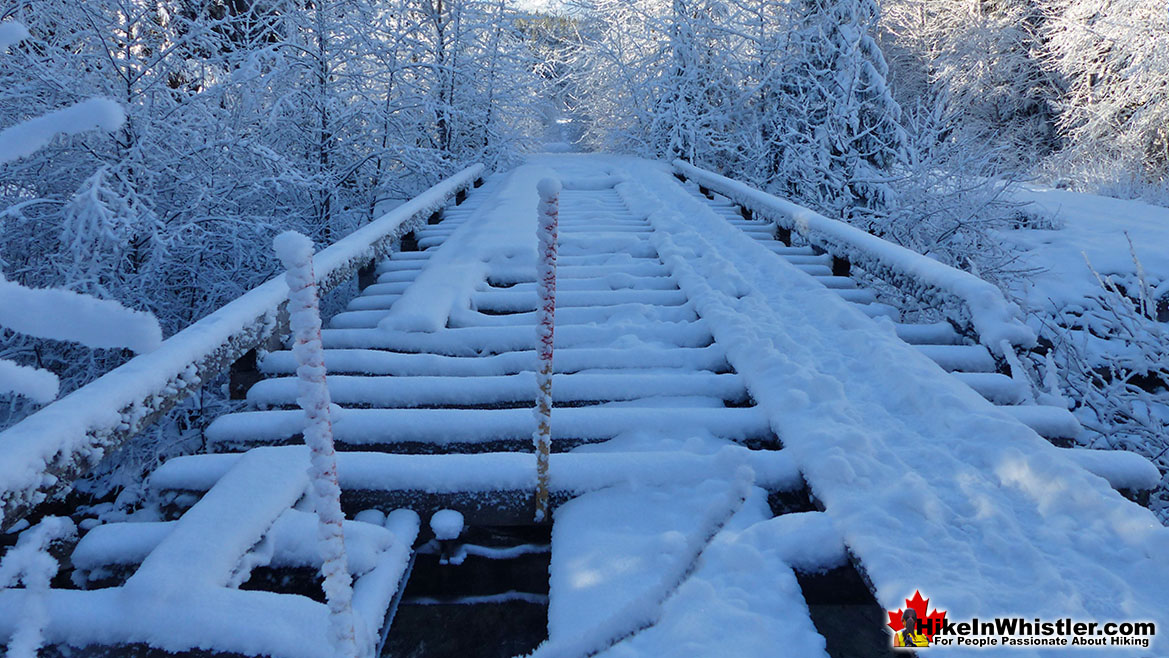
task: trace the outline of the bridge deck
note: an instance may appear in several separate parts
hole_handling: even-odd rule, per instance
[[[749,218],[729,199],[680,185],[653,162],[550,155],[493,180],[414,235],[419,251],[399,252],[377,265],[377,278],[323,332],[343,488],[363,632],[378,638],[409,573],[412,550],[427,550],[426,518],[438,509],[457,508],[470,526],[530,525],[535,482],[531,403],[535,390],[535,182],[551,169],[563,179],[554,390],[549,638],[536,655],[773,655],[779,645],[802,657],[842,654],[817,617],[803,575],[856,567],[881,607],[896,610],[918,589],[957,619],[994,615],[1169,621],[1168,534],[1151,516],[1096,476],[1128,472],[1108,459],[1065,448],[1077,428],[1066,412],[1029,403],[1030,391],[1005,373],[992,353],[945,323],[903,324],[896,308],[817,248],[778,243],[774,223]],[[73,555],[82,589],[48,591],[46,636],[52,643],[297,656],[323,656],[325,609],[317,591],[254,592],[258,572],[315,567],[301,521],[304,463],[292,355],[276,350],[258,361],[266,378],[247,391],[249,410],[220,417],[206,431],[211,454],[176,458],[155,471],[150,484],[166,502],[171,521],[103,525],[83,538]],[[0,590],[0,639],[10,636],[28,592]],[[856,633],[888,641],[879,627]]]

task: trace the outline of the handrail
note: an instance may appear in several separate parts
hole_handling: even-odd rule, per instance
[[[1022,314],[1018,306],[1010,302],[996,286],[972,274],[949,266],[911,250],[878,237],[841,221],[830,219],[809,209],[715,173],[694,166],[682,160],[674,160],[673,165],[677,174],[729,198],[754,214],[770,220],[784,230],[796,232],[810,244],[839,259],[856,264],[865,270],[928,302],[957,301],[965,316],[956,320],[969,324],[981,343],[993,353],[1003,356],[1003,340],[1011,347],[1032,348],[1037,340],[1035,332],[1021,321]]]
[[[0,434],[0,528],[7,529],[37,505],[69,490],[72,481],[94,467],[101,459],[193,393],[201,385],[252,350],[263,346],[287,324],[286,306],[288,291],[283,275],[278,275],[170,337],[155,351],[141,355],[41,409]],[[360,269],[392,252],[400,239],[454,199],[462,201],[468,188],[481,184],[484,167],[476,163],[315,254],[314,264],[322,294],[352,277]]]

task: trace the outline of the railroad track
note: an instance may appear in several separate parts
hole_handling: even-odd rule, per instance
[[[1071,448],[1077,427],[1067,411],[1039,405],[1005,355],[951,323],[910,324],[822,247],[786,244],[784,227],[707,188],[713,179],[680,185],[659,169],[641,173],[635,160],[547,156],[487,182],[403,235],[400,246],[363,275],[364,288],[322,330],[333,416],[359,634],[381,655],[732,655],[891,656],[887,611],[918,589],[962,611],[1013,612],[1028,601],[1040,615],[1055,611],[1046,595],[1082,596],[1065,615],[1154,614],[1164,595],[1127,577],[1143,568],[1153,584],[1166,574],[1147,548],[1165,544],[1165,531],[1108,486],[1139,499],[1132,463]],[[82,655],[330,655],[313,532],[293,353],[277,348],[254,357],[259,380],[246,389],[247,409],[216,418],[206,429],[208,453],[171,459],[150,476],[157,517],[95,526],[69,551],[68,571],[44,597],[48,645],[83,647]],[[551,172],[561,178],[550,523],[534,523],[533,401],[536,387],[535,181]],[[0,590],[0,641],[13,633],[28,590]],[[430,521],[444,509],[462,515],[454,535]],[[1107,580],[1116,592],[1088,592],[1092,578]],[[1115,558],[1112,571],[1078,571]],[[1073,520],[1089,538],[1072,542]],[[1058,565],[1042,559],[1056,545]]]

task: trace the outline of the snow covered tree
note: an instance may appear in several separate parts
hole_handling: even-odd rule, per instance
[[[1049,44],[1047,64],[1066,81],[1066,94],[1059,100],[1059,127],[1066,136],[1066,146],[1053,163],[1053,173],[1098,186],[1101,191],[1131,195],[1149,187],[1155,198],[1169,199],[1169,103],[1164,102],[1169,91],[1169,13],[1164,2],[1156,0],[1114,1],[1048,0],[1045,36]]]
[[[788,134],[784,144],[790,195],[832,216],[847,220],[880,234],[896,197],[892,183],[906,157],[906,135],[901,123],[901,107],[893,97],[887,79],[888,67],[873,34],[879,12],[874,0],[801,0],[795,4],[796,30],[792,37],[790,60],[785,66],[782,112],[792,117],[794,131]]]
[[[92,347],[128,347],[138,351],[152,350],[162,339],[157,319],[148,314],[132,311],[115,302],[96,299],[65,290],[31,289],[7,280],[0,270],[0,325],[14,331],[45,338],[74,341]],[[109,132],[120,128],[126,120],[122,108],[107,99],[90,99],[0,130],[0,166],[33,155],[60,134],[76,134],[98,129]],[[0,394],[15,393],[42,403],[50,402],[59,393],[59,381],[55,374],[45,370],[19,365],[12,361],[0,359]],[[0,24],[0,49],[30,37],[23,24],[12,21]],[[85,251],[91,250],[93,245],[85,245]]]
[[[669,65],[660,82],[650,130],[651,145],[655,154],[667,157],[677,157],[721,167],[725,164],[726,157],[723,153],[736,128],[734,117],[734,101],[737,94],[736,83],[730,78],[734,69],[727,57],[731,47],[721,32],[729,17],[729,6],[718,0],[672,0],[666,28],[669,34]]]
[[[591,148],[649,155],[653,152],[651,126],[655,119],[658,78],[669,65],[670,51],[661,45],[669,43],[668,14],[671,5],[661,0],[627,2],[620,0],[579,0],[575,5],[580,15],[580,45],[569,63],[571,86],[575,91],[576,113],[582,124],[582,142]]]
[[[885,0],[883,4],[883,43],[888,51],[900,101],[907,103],[939,92],[962,110],[963,119],[958,129],[999,148],[999,167],[1029,167],[1050,153],[1058,145],[1051,102],[1058,93],[1058,81],[1043,67],[1042,13],[1038,0]]]

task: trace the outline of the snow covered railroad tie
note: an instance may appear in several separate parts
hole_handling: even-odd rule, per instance
[[[1077,428],[1006,367],[1009,355],[957,324],[911,324],[867,287],[865,253],[781,243],[787,225],[765,216],[769,201],[688,168],[682,184],[661,164],[613,157],[549,155],[492,178],[403,237],[400,250],[379,261],[359,293],[322,333],[358,645],[382,655],[549,656],[891,656],[887,617],[918,589],[956,619],[992,615],[1154,620],[1169,628],[1169,534],[1134,499],[1148,484],[1148,464],[1067,448]],[[316,544],[294,354],[279,350],[260,354],[246,410],[217,417],[205,431],[209,452],[172,459],[151,474],[151,500],[131,519],[91,527],[72,550],[66,571],[44,595],[45,643],[132,655],[329,656],[328,608],[319,582]],[[561,180],[548,520],[533,522],[537,482],[532,405],[538,362],[537,183],[551,175]],[[0,589],[0,645],[17,631],[28,592]],[[1025,338],[983,298],[973,325],[1004,339]],[[956,279],[959,293],[982,288]],[[1169,655],[1168,638],[1150,651]]]

